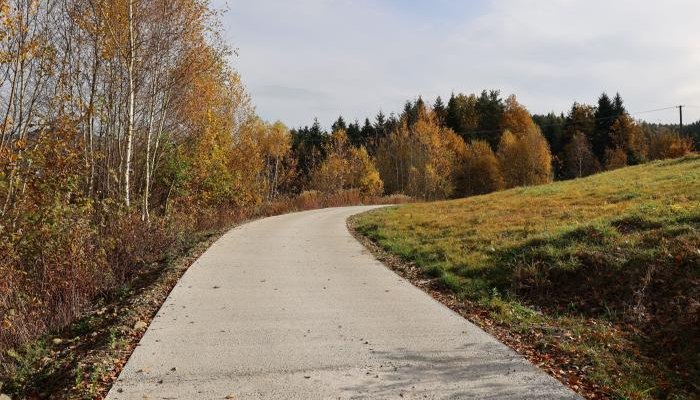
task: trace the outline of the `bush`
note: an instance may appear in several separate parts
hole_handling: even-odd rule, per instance
[[[649,141],[649,157],[653,160],[675,158],[681,157],[692,152],[693,146],[692,138],[686,138],[682,137],[677,133],[664,129],[650,136]]]

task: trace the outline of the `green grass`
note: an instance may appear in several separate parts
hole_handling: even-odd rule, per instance
[[[388,250],[416,263],[445,287],[488,310],[493,319],[517,332],[532,332],[535,325],[542,331],[542,347],[551,346],[570,355],[573,362],[586,365],[586,377],[617,398],[692,398],[698,395],[700,363],[700,320],[698,314],[700,289],[700,155],[630,167],[582,179],[516,189],[458,200],[416,204],[372,211],[357,218],[358,230]],[[572,333],[573,339],[547,334],[547,330]]]

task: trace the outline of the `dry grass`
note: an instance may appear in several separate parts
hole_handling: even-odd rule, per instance
[[[416,263],[444,287],[481,306],[495,322],[538,342],[543,349],[567,355],[564,361],[586,371],[584,377],[613,398],[691,398],[698,395],[700,363],[700,199],[700,156],[692,155],[681,159],[662,161],[601,174],[584,179],[523,188],[460,200],[419,204],[374,211],[358,218],[359,230],[386,249]]]

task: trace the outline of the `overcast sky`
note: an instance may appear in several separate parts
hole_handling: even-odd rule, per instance
[[[373,117],[380,108],[387,114],[400,111],[405,101],[421,95],[431,103],[438,94],[446,100],[452,92],[479,92],[483,89],[500,89],[504,95],[513,94],[534,113],[567,111],[573,102],[594,103],[601,92],[621,93],[630,112],[640,112],[685,103],[684,121],[700,120],[700,1],[696,0],[430,0],[212,0],[214,7],[228,9],[222,20],[226,39],[239,52],[232,60],[234,67],[240,72],[260,115],[267,120],[280,120],[291,127],[310,124],[316,116],[325,128],[341,114],[348,120]],[[678,122],[677,109],[636,115],[649,121]]]

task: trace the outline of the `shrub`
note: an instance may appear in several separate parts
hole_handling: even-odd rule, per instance
[[[649,158],[653,160],[675,158],[681,157],[692,152],[693,146],[692,138],[681,137],[679,134],[663,128],[662,130],[651,135],[649,139]]]

